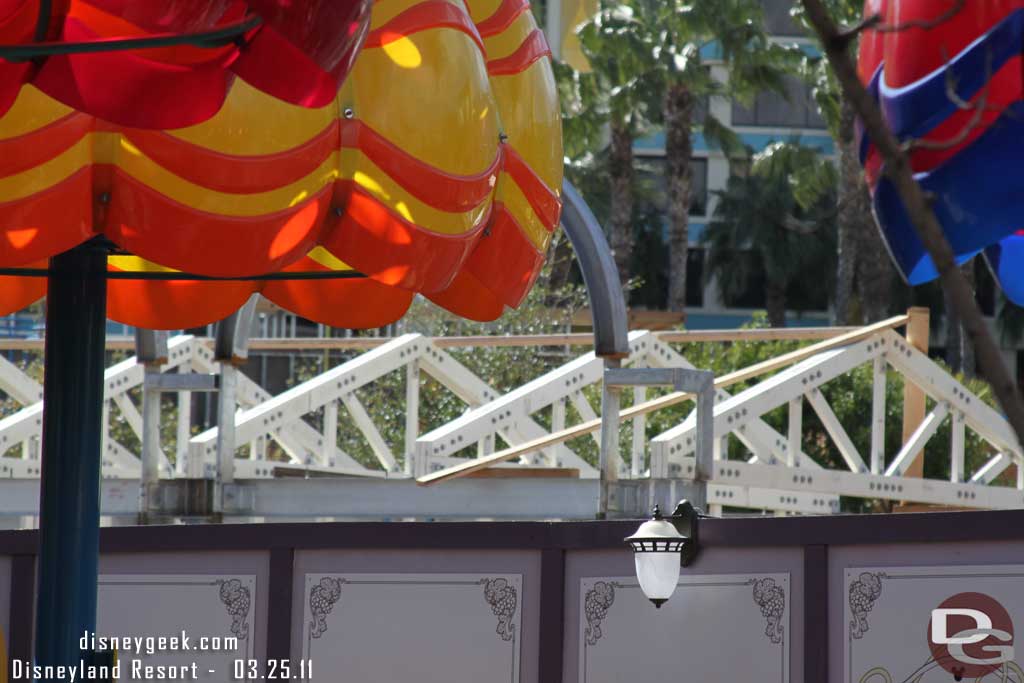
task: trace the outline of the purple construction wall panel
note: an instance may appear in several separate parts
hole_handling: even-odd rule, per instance
[[[10,631],[10,603],[11,589],[10,585],[11,571],[11,558],[0,556],[0,651],[6,652],[10,646],[8,635]]]
[[[114,632],[182,629],[233,640],[234,650],[209,654],[156,653],[147,657],[153,665],[195,660],[209,672],[202,680],[229,680],[234,659],[312,661],[312,680],[340,680],[368,683],[391,680],[556,683],[678,679],[682,670],[702,680],[757,680],[790,682],[903,680],[931,657],[945,660],[949,676],[977,677],[976,669],[957,670],[961,660],[927,640],[933,608],[973,609],[991,616],[992,629],[1024,629],[1024,511],[1009,511],[800,518],[714,519],[703,521],[701,555],[682,575],[675,596],[660,610],[645,602],[635,582],[632,555],[622,543],[638,522],[352,523],[182,526],[104,529],[101,538],[100,625]],[[0,619],[11,657],[31,657],[36,532],[0,532]],[[1001,664],[1013,680],[1021,657]]]
[[[649,680],[671,680],[682,670],[697,680],[754,680],[803,682],[804,590],[802,548],[707,548],[681,576],[675,595],[659,610],[644,598],[635,578],[632,554],[621,550],[577,551],[566,553],[566,576],[563,681],[597,683],[624,680],[635,662],[642,661]]]

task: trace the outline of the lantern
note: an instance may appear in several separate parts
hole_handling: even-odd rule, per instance
[[[645,596],[659,609],[675,592],[682,567],[690,566],[699,552],[698,525],[701,514],[689,501],[684,500],[679,503],[673,513],[667,518],[663,516],[658,505],[654,507],[651,519],[642,523],[635,533],[624,539],[634,552],[635,568],[639,584]]]

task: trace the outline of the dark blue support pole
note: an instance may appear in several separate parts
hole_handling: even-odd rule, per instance
[[[40,665],[75,665],[82,659],[89,663],[91,654],[78,649],[84,631],[95,631],[96,622],[103,382],[105,360],[106,292],[106,248],[95,240],[51,258],[47,296],[40,516],[40,539],[36,642],[36,663]]]

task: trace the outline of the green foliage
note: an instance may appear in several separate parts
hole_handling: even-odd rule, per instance
[[[825,121],[833,137],[838,139],[839,129],[841,91],[838,83],[822,52],[817,55],[804,55],[800,62],[800,72],[812,87],[812,93],[821,115]],[[865,4],[857,0],[822,0],[834,19],[842,25],[852,25],[860,20]],[[808,36],[817,37],[800,2],[794,2],[791,11],[792,16],[807,29]],[[853,41],[852,50],[856,50],[857,41]]]
[[[690,3],[679,0],[601,0],[598,14],[578,30],[581,47],[593,71],[572,77],[578,92],[578,104],[601,118],[626,122],[634,135],[642,135],[663,122],[662,99],[668,87],[684,85],[694,98],[702,102],[712,95],[726,95],[748,103],[756,93],[766,90],[783,92],[785,75],[797,67],[799,52],[770,41],[763,30],[763,16],[758,0],[724,0]],[[706,128],[705,136],[729,149],[736,142],[730,131],[715,120],[706,106],[696,124]],[[727,84],[713,78],[706,55],[712,55],[730,71]],[[571,129],[566,138],[573,138]]]
[[[578,29],[579,44],[591,67],[587,73],[576,72],[566,65],[555,65],[562,105],[567,174],[606,226],[611,202],[633,203],[633,207],[617,207],[614,238],[627,245],[629,226],[624,219],[632,213],[635,250],[630,275],[639,275],[646,287],[634,303],[665,306],[664,293],[682,291],[666,279],[672,273],[682,279],[686,264],[673,268],[661,237],[666,225],[661,217],[646,215],[641,199],[644,181],[635,174],[632,198],[622,191],[612,197],[610,180],[630,177],[630,170],[610,166],[608,128],[636,139],[663,128],[667,133],[668,154],[685,162],[686,151],[672,149],[671,141],[685,140],[689,131],[700,130],[707,143],[733,156],[743,151],[738,135],[714,116],[709,98],[720,95],[749,103],[759,91],[785,92],[785,76],[797,68],[800,51],[770,41],[763,29],[763,16],[759,0],[721,0],[693,3],[682,0],[601,0],[596,16]],[[668,195],[679,200],[672,206],[685,206],[690,190],[682,174],[669,172]],[[685,215],[669,224],[674,236],[684,229]],[[724,81],[712,72],[712,63],[728,72]]]
[[[564,153],[568,166],[590,162],[596,150],[604,148],[607,144],[604,126],[607,120],[608,110],[602,96],[601,85],[598,78],[592,73],[579,73],[570,66],[562,62],[554,61],[553,65],[560,101]]]
[[[836,173],[832,164],[819,156],[816,150],[801,146],[797,141],[770,145],[754,157],[749,175],[731,177],[725,189],[716,193],[719,199],[714,215],[702,238],[708,248],[707,277],[716,277],[726,301],[734,299],[749,288],[758,274],[763,273],[768,285],[774,285],[787,292],[790,305],[798,310],[809,302],[800,293],[820,291],[830,281],[835,261],[835,209]],[[746,252],[751,258],[739,259],[740,252]]]

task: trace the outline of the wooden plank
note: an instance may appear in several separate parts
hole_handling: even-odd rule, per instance
[[[753,365],[717,378],[715,382],[715,388],[722,388],[766,374],[811,357],[821,352],[860,341],[882,331],[906,324],[907,316],[901,315],[853,331]],[[598,419],[580,424],[526,442],[515,447],[500,451],[488,457],[473,460],[420,477],[416,482],[421,485],[429,485],[464,476],[470,473],[542,448],[567,441],[600,429],[602,420]],[[671,393],[631,407],[620,412],[620,419],[625,420],[671,406],[693,398],[691,394],[680,392]]]
[[[904,375],[903,414],[903,440],[904,446],[911,440],[918,426],[925,417],[925,392]],[[908,310],[908,322],[906,328],[906,340],[909,345],[927,355],[929,347],[930,326],[929,321],[929,308],[915,307]],[[913,454],[913,459],[907,466],[905,476],[923,477],[923,450]]]
[[[680,311],[647,310],[639,309],[628,309],[627,314],[628,329],[664,330],[679,327],[685,320],[685,313]],[[573,315],[571,323],[574,327],[592,327],[592,316],[589,308],[584,307]]]
[[[655,333],[660,341],[670,343],[715,342],[728,342],[781,341],[785,340],[798,341],[812,341],[830,339],[862,329],[858,327],[836,327],[770,328],[754,329],[720,329],[673,331],[659,331]]]
[[[597,419],[597,414],[582,391],[574,391],[569,397],[573,405],[584,422],[592,421]],[[596,433],[592,433],[595,444],[600,448],[601,446],[600,438]]]
[[[932,504],[902,503],[893,506],[892,512],[897,513],[912,513],[933,512],[974,511],[976,508],[963,507],[959,506]]]
[[[663,341],[672,343],[701,342],[771,341],[786,340],[809,341],[830,339],[861,329],[856,327],[803,327],[797,328],[729,329],[657,331],[656,336]],[[441,348],[487,347],[576,346],[588,346],[593,344],[593,335],[589,333],[566,333],[562,334],[502,336],[483,335],[436,338],[430,340]],[[303,338],[252,338],[249,342],[250,351],[345,350],[369,350],[393,341],[394,337]],[[0,339],[0,351],[20,350],[25,351],[43,351],[43,339]],[[134,339],[130,337],[109,337],[105,342],[108,350],[134,350]],[[213,345],[212,339],[199,337],[195,340],[208,347]]]
[[[466,476],[472,478],[503,479],[526,478],[579,478],[580,471],[576,468],[525,467],[496,467],[475,471]]]

